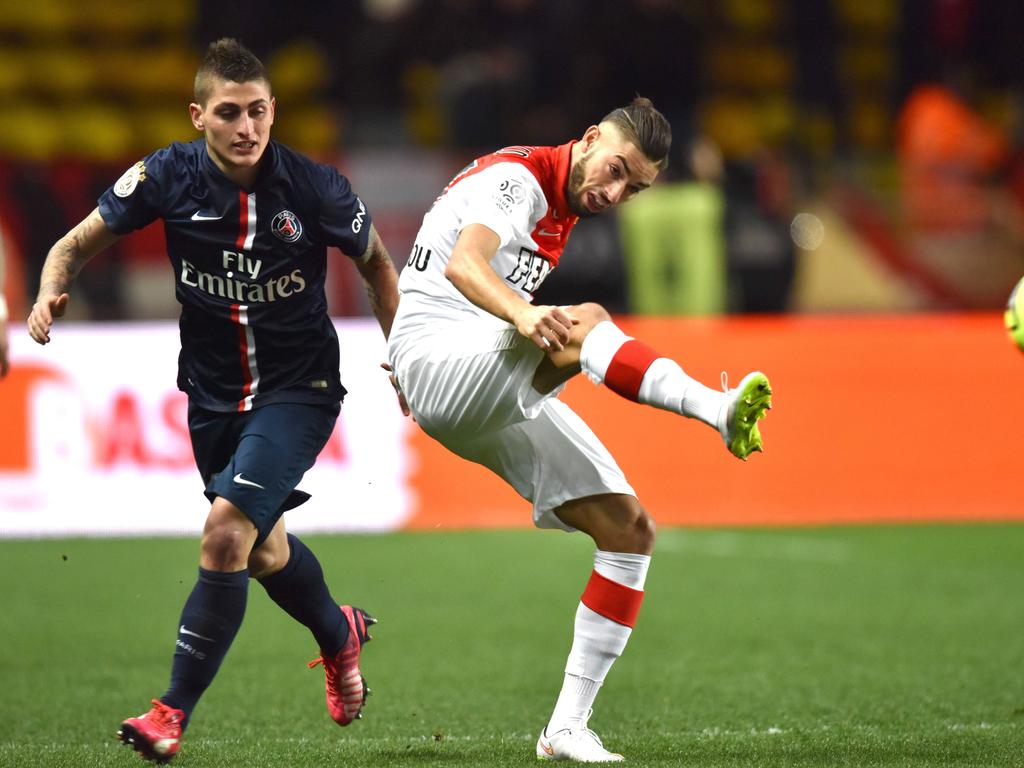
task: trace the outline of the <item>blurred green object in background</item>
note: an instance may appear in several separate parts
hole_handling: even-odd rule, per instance
[[[725,245],[722,232],[723,196],[719,187],[705,183],[677,183],[656,185],[619,210],[627,270],[631,312],[643,315],[708,315],[725,311],[726,295]]]

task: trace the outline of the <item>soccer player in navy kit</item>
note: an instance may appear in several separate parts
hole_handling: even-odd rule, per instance
[[[331,596],[316,557],[298,538],[286,533],[282,514],[309,498],[294,489],[331,434],[345,391],[339,379],[339,344],[328,314],[324,289],[327,246],[335,246],[354,259],[386,338],[397,306],[397,274],[366,209],[343,175],[269,139],[275,106],[264,65],[235,39],[224,39],[211,44],[195,78],[195,102],[188,107],[193,125],[205,138],[161,149],[132,166],[99,200],[98,207],[51,248],[43,267],[39,294],[28,321],[30,336],[40,344],[47,344],[53,320],[64,315],[70,286],[84,264],[125,234],[162,218],[181,311],[178,385],[189,397],[189,425],[195,457],[212,505],[202,534],[199,577],[179,617],[169,688],[144,715],[123,721],[118,737],[148,759],[166,763],[179,751],[181,734],[200,696],[211,682],[243,619],[249,578],[256,578],[275,602],[314,633],[325,669],[327,704],[333,718],[343,726],[360,716],[367,690],[358,666],[372,618],[360,609],[338,604]]]

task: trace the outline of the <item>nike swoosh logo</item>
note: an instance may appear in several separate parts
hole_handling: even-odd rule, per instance
[[[219,220],[223,218],[223,215],[210,216],[201,214],[201,211],[196,211],[191,217],[191,221],[208,221]]]
[[[213,638],[206,637],[199,634],[186,629],[185,625],[183,623],[178,630],[182,634],[193,636],[200,639],[210,642],[216,642]]]
[[[553,756],[554,752],[553,748],[547,743],[541,740],[540,745],[543,751],[548,755]]]
[[[553,232],[546,229],[547,228],[542,228],[539,232],[540,236],[556,237],[560,236],[561,232],[557,231]]]
[[[255,482],[243,478],[242,473],[238,473],[233,477],[233,481],[237,484],[245,485],[254,487],[265,491],[265,487]]]

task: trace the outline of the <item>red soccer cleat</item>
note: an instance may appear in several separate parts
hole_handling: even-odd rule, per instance
[[[118,738],[125,744],[130,746],[144,758],[162,764],[169,763],[179,750],[182,731],[181,725],[185,716],[182,710],[172,708],[154,699],[152,708],[144,714],[125,720],[117,733]]]
[[[325,671],[327,707],[333,719],[340,725],[344,726],[361,717],[361,710],[370,691],[359,670],[359,659],[363,645],[372,639],[367,629],[378,621],[361,609],[343,604],[340,609],[346,617],[349,627],[349,637],[342,649],[333,657],[322,656],[308,663],[310,669],[322,663]]]

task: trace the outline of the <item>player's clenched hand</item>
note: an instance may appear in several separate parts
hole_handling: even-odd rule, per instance
[[[408,405],[405,397],[398,384],[397,378],[393,371],[392,367],[387,363],[381,363],[381,368],[388,372],[390,381],[396,393],[400,407],[404,416],[410,416],[411,412]],[[415,417],[412,419],[415,421]]]
[[[54,320],[64,315],[69,298],[68,293],[63,293],[58,296],[53,294],[40,297],[34,305],[27,321],[29,334],[33,340],[40,344],[47,344],[50,340],[49,332]]]
[[[561,351],[569,341],[571,327],[579,322],[558,306],[543,306],[526,305],[515,318],[515,324],[519,333],[525,337],[530,339],[539,347],[545,351]]]

